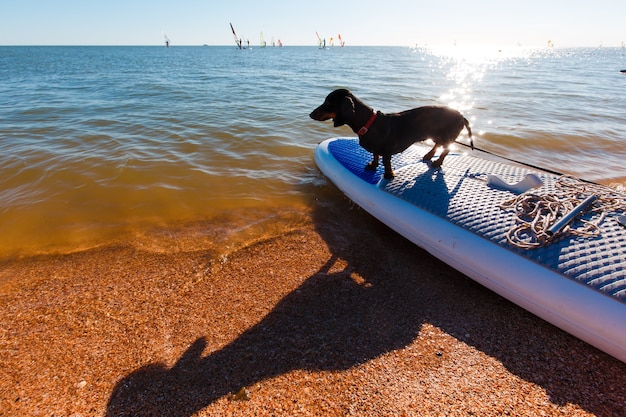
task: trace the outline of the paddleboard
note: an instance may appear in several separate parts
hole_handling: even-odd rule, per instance
[[[507,189],[501,184],[522,184],[532,178],[531,185],[537,187],[521,193],[548,197],[560,191],[556,187],[563,178],[552,172],[538,170],[510,162],[452,151],[437,170],[421,158],[431,148],[419,143],[392,157],[392,165],[396,175],[392,180],[384,180],[382,163],[375,172],[363,169],[373,156],[359,146],[358,138],[331,138],[320,143],[315,149],[315,161],[321,172],[349,198],[377,219],[444,262],[481,284],[543,319],[626,363],[626,228],[619,223],[625,213],[614,207],[606,211],[594,236],[569,234],[567,225],[548,243],[533,248],[521,247],[511,238],[511,232],[519,221],[517,210],[503,207],[503,203],[519,197],[521,190],[515,187]],[[626,207],[626,194],[598,185],[616,198],[621,207]]]

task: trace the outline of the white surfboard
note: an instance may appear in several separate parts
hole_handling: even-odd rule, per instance
[[[515,197],[522,189],[505,190],[497,185],[518,184],[535,176],[544,184],[531,191],[539,195],[552,193],[559,176],[518,165],[450,152],[440,169],[434,169],[421,158],[430,148],[418,143],[391,159],[396,176],[391,180],[384,180],[382,165],[375,172],[363,169],[373,156],[358,145],[358,138],[333,138],[318,144],[314,159],[320,169],[347,197],[391,228],[444,262],[481,284],[536,315],[622,361],[626,363],[626,228],[616,220],[625,213],[609,211],[600,225],[600,233],[594,237],[571,235],[556,236],[553,242],[542,247],[531,249],[517,247],[506,237],[516,221],[516,213],[500,207],[501,203]],[[616,194],[622,202],[626,204],[626,195]]]

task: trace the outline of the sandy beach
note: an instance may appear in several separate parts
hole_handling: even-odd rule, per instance
[[[251,213],[155,231],[150,236],[68,254],[27,258],[0,264],[0,415],[5,416],[538,416],[621,416],[626,408],[626,365],[535,317],[470,280],[397,235],[346,200],[322,196],[308,208],[270,214],[255,222]]]

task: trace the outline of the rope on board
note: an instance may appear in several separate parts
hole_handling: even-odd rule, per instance
[[[510,244],[516,247],[526,249],[533,249],[546,246],[561,238],[570,235],[589,237],[598,237],[601,232],[600,226],[608,214],[618,212],[626,213],[626,196],[618,191],[599,184],[584,182],[572,176],[563,175],[554,183],[557,190],[554,194],[539,195],[531,193],[525,193],[501,203],[499,207],[504,210],[512,210],[516,213],[515,225],[507,232],[507,239]],[[589,204],[585,211],[585,218],[577,218],[566,226],[557,234],[550,233],[548,229],[559,219],[565,216],[591,196],[596,196],[595,200]]]

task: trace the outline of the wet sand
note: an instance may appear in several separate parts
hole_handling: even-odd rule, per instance
[[[0,416],[297,416],[301,415],[330,416],[492,416],[507,415],[618,416],[626,410],[626,365],[520,309],[422,251],[341,198],[319,198],[308,211],[275,215],[259,235],[225,218],[214,224],[202,223],[155,231],[151,240],[131,241],[64,255],[34,257],[0,264]]]

